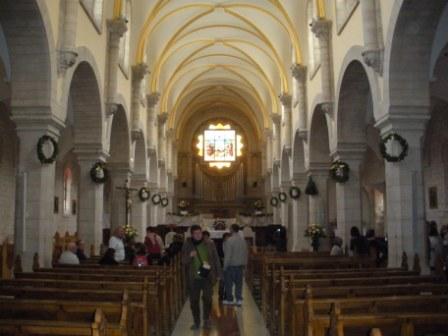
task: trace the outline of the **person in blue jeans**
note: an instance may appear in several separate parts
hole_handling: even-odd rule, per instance
[[[226,305],[231,305],[236,304],[237,306],[241,306],[243,301],[242,292],[243,278],[244,270],[247,264],[248,252],[247,244],[237,224],[233,224],[231,227],[231,236],[226,241],[223,246],[224,256],[224,276],[225,298],[222,303]],[[236,302],[234,302],[233,289],[235,285],[235,294]]]

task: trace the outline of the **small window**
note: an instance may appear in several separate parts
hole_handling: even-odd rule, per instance
[[[307,15],[309,31],[308,36],[308,46],[309,62],[310,76],[313,77],[317,70],[320,65],[320,55],[319,44],[317,39],[314,33],[312,32],[311,27],[312,22],[317,19],[318,15],[317,16],[317,11],[316,2],[313,0],[308,0]]]
[[[102,28],[103,14],[103,4],[104,0],[81,0],[83,7],[87,13],[89,17],[98,31],[101,32]]]
[[[340,34],[349,20],[352,14],[356,8],[359,2],[359,0],[335,0],[336,12],[336,22],[338,34]]]
[[[119,56],[119,63],[122,70],[127,77],[129,71],[130,37],[130,31],[131,9],[131,4],[130,0],[128,0],[123,4],[122,13],[122,17],[126,18],[128,22],[128,29],[122,37],[120,41]]]

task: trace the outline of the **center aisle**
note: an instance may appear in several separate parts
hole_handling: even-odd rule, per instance
[[[270,336],[267,330],[262,316],[246,284],[244,282],[243,294],[244,302],[242,307],[230,306],[224,306],[218,303],[217,288],[215,288],[215,293],[213,301],[212,316],[212,328],[208,330],[191,331],[190,328],[193,323],[189,301],[187,301],[177,322],[172,336],[251,336],[255,335],[260,336]]]

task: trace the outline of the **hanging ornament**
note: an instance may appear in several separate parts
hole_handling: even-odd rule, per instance
[[[319,195],[318,194],[318,190],[316,185],[312,178],[312,176],[309,176],[307,184],[305,190],[305,194],[311,196]]]
[[[400,162],[404,160],[404,159],[408,154],[409,146],[407,141],[403,137],[396,133],[392,133],[381,139],[380,144],[380,150],[381,154],[386,161],[391,162]],[[400,144],[401,148],[401,151],[399,155],[392,155],[387,152],[387,143],[391,141],[396,141]]]
[[[146,202],[150,197],[150,192],[148,188],[146,187],[141,187],[138,194],[140,200],[143,202]]]
[[[301,192],[300,188],[296,187],[297,186],[292,186],[291,188],[290,186],[289,194],[291,198],[292,199],[296,200],[300,198]]]
[[[330,175],[336,182],[340,183],[344,183],[348,181],[349,180],[349,176],[350,168],[348,164],[347,163],[340,160],[337,160],[332,163],[330,170]]]
[[[55,139],[52,137],[48,135],[43,135],[43,136],[39,138],[37,145],[37,154],[39,161],[43,164],[50,164],[54,162],[57,156],[58,152],[58,145]]]

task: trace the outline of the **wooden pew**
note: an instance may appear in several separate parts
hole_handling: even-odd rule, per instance
[[[107,320],[101,309],[97,309],[93,314],[93,318],[91,321],[81,322],[75,322],[51,320],[39,320],[35,319],[31,320],[15,319],[0,319],[0,334],[6,336],[28,336],[43,335],[48,336],[52,335],[91,336],[106,336],[106,330]]]
[[[2,244],[1,243],[0,250],[1,274],[1,278],[4,279],[8,279],[12,277],[14,261],[14,245],[8,241],[10,240],[6,238]]]
[[[396,297],[394,298],[409,296],[425,297],[429,295],[434,296],[439,295],[448,296],[448,284],[429,284],[423,283],[421,284],[399,285],[377,286],[336,287],[321,287],[316,290],[312,291],[311,287],[290,289],[287,304],[283,307],[284,313],[287,317],[285,320],[280,322],[279,333],[287,335],[307,335],[305,328],[307,305],[311,302],[320,302],[320,300],[325,300],[352,299],[357,298],[374,301],[377,297]]]
[[[2,280],[1,284],[6,285],[65,288],[98,290],[118,290],[139,291],[143,294],[147,290],[147,301],[146,305],[148,320],[147,324],[154,326],[157,334],[168,333],[171,327],[168,315],[170,312],[166,298],[166,290],[163,282],[157,277],[153,278],[143,275],[133,276],[128,276],[109,274],[87,274],[65,273],[39,272],[31,273],[16,273],[16,279],[9,283]]]
[[[415,336],[417,329],[422,334],[442,331],[446,333],[448,329],[448,319],[447,304],[448,296],[407,296],[405,297],[388,297],[339,299],[332,302],[326,302],[322,300],[318,302],[311,301],[307,303],[307,308],[304,335],[325,336],[328,329],[329,334],[337,336],[360,335],[365,334],[365,330],[372,327],[381,328],[383,335]]]
[[[78,301],[81,299],[87,302],[93,301],[110,302],[122,302],[123,298],[123,291],[117,290],[96,290],[49,287],[27,287],[14,285],[13,281],[9,286],[1,282],[0,291],[0,296],[5,297],[12,297],[16,299],[22,299],[45,300],[49,298],[53,300],[70,301]],[[133,331],[132,334],[137,335],[141,334],[148,335],[148,318],[149,318],[147,306],[148,302],[146,289],[142,291],[127,291],[129,307],[129,315],[131,319],[130,324],[129,331]]]
[[[7,320],[15,319],[26,320],[43,320],[77,322],[87,322],[91,321],[92,315],[99,307],[108,320],[107,326],[107,335],[113,336],[142,335],[142,329],[134,326],[129,319],[129,305],[127,292],[125,291],[121,302],[83,301],[49,300],[18,299],[5,297],[0,299],[0,320]]]

